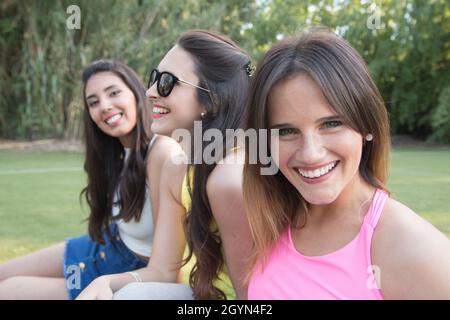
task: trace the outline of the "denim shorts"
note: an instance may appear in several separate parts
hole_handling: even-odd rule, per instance
[[[134,270],[145,267],[147,263],[138,258],[123,242],[120,238],[118,228],[116,223],[112,223],[109,227],[112,236],[111,241],[105,232],[103,236],[105,243],[104,245],[94,242],[88,235],[66,239],[65,251],[63,261],[63,271],[69,298],[74,299],[96,278],[103,275],[121,273]]]

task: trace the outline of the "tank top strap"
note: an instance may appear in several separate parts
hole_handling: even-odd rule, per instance
[[[369,224],[372,228],[375,228],[379,220],[385,204],[387,200],[389,197],[388,193],[385,191],[380,189],[376,189],[375,193],[374,193],[372,201],[367,214],[365,218],[365,222]]]
[[[147,157],[148,157],[153,146],[156,140],[157,136],[157,134],[153,134],[153,135],[150,141],[147,151]]]
[[[152,138],[149,144],[149,151],[150,149],[153,145],[156,140],[156,139],[158,135],[157,134],[153,134]]]
[[[157,134],[153,134],[151,141],[150,140],[149,146],[147,150],[146,159],[147,162],[153,145],[156,140],[157,136]],[[149,192],[150,188],[148,178],[147,176],[146,181],[146,188],[147,188],[146,192]]]

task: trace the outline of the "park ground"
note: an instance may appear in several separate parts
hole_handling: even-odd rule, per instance
[[[0,150],[0,262],[13,258],[64,240],[67,237],[79,235],[86,232],[87,207],[84,202],[80,203],[79,194],[86,181],[83,169],[83,156],[82,152],[51,151],[47,148],[34,150],[14,148]],[[419,147],[405,144],[400,147],[395,147],[392,151],[390,177],[388,186],[394,198],[407,205],[450,238],[450,147]]]

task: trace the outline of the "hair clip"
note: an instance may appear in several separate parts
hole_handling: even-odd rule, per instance
[[[256,67],[250,63],[252,62],[250,60],[248,63],[244,65],[244,69],[248,76],[251,77],[252,77],[256,69]]]

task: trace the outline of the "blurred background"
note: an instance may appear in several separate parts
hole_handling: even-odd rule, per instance
[[[182,32],[192,28],[203,28],[225,33],[248,51],[256,63],[273,43],[306,27],[316,25],[326,26],[350,42],[365,59],[386,103],[389,112],[394,145],[389,185],[395,198],[403,202],[450,236],[450,4],[447,0],[401,1],[386,0],[368,1],[328,0],[256,0],[250,1],[226,0],[133,0],[129,1],[47,0],[2,0],[0,4],[0,261],[61,241],[67,236],[85,232],[86,205],[80,206],[78,195],[86,181],[82,168],[83,152],[80,140],[82,132],[80,117],[82,109],[81,72],[89,62],[102,58],[121,60],[135,69],[146,83],[149,69],[156,65]]]

